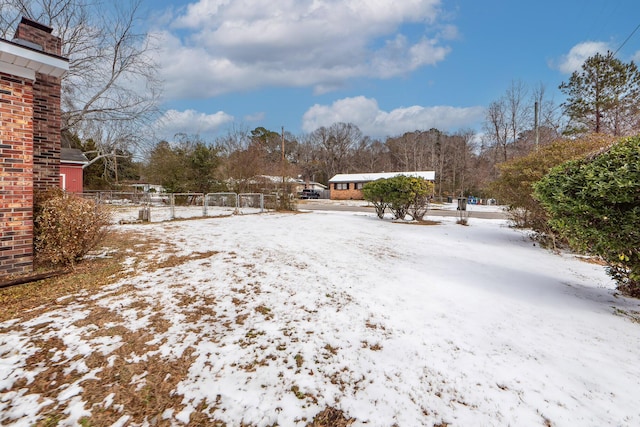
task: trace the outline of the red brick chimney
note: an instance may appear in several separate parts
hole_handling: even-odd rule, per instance
[[[59,56],[61,55],[61,39],[52,35],[52,28],[23,17],[15,32],[14,39],[23,40],[31,42],[40,47],[43,52]]]
[[[60,166],[61,110],[60,102],[61,94],[61,78],[43,74],[38,72],[33,87],[33,137],[34,141],[33,154],[34,190],[41,190],[59,186],[60,177],[59,164]],[[60,56],[61,52],[61,42],[60,38],[53,36],[51,28],[23,17],[17,28],[13,42],[25,41],[32,43],[41,48],[44,53]]]
[[[60,142],[60,79],[68,69],[68,61],[60,56],[61,43],[59,38],[53,36],[51,28],[23,18],[12,41],[0,39],[0,276],[30,272],[33,268],[33,190],[59,186]]]

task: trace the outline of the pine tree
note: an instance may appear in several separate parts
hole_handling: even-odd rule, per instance
[[[567,97],[566,102],[562,104],[565,113],[571,120],[572,126],[569,131],[573,133],[591,132],[608,134],[616,136],[629,135],[637,132],[640,127],[640,73],[634,62],[624,63],[615,57],[611,51],[605,55],[597,54],[587,59],[583,65],[581,71],[575,71],[571,76],[568,82],[563,82],[559,88]]]

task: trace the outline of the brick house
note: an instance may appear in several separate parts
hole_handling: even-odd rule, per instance
[[[402,175],[420,177],[433,182],[435,179],[435,171],[413,171],[411,172],[370,173],[350,174],[337,174],[329,180],[330,194],[330,199],[335,200],[363,200],[362,188],[365,184],[380,179],[387,179],[395,176]]]
[[[16,30],[13,40],[0,39],[0,245],[0,276],[33,271],[33,191],[58,186],[60,182],[60,131],[61,127],[60,108],[61,78],[68,70],[68,60],[61,57],[61,40],[52,35],[52,29],[33,21],[23,18]]]

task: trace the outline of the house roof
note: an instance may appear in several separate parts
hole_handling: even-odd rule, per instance
[[[266,175],[255,175],[257,176],[253,177],[252,181],[256,182],[257,181],[265,181],[277,184],[278,183],[282,183],[284,177],[280,176]],[[285,182],[290,183],[295,183],[297,179],[290,177],[285,177]]]
[[[298,185],[303,185],[309,188],[309,187],[314,189],[316,188],[320,188],[326,190],[327,186],[321,183],[320,183],[313,181],[308,181],[301,179],[296,180],[296,181]]]
[[[26,41],[18,40],[10,41],[0,38],[0,63],[2,66],[3,72],[25,78],[35,80],[35,76],[36,72],[55,77],[62,77],[69,69],[69,63],[67,59],[37,50],[37,45]]]
[[[369,182],[381,179],[386,179],[401,175],[416,177],[420,177],[431,181],[435,180],[435,171],[410,171],[408,172],[396,172],[370,173],[348,174],[337,174],[328,181],[331,183],[358,182]]]
[[[61,152],[60,159],[61,163],[88,164],[89,161],[82,151],[78,149],[61,147]]]

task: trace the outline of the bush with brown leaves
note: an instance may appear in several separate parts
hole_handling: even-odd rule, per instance
[[[34,212],[34,233],[35,259],[37,264],[60,267],[72,267],[100,242],[104,238],[111,220],[109,211],[103,206],[70,193],[66,193],[58,189],[53,189],[36,194]]]

